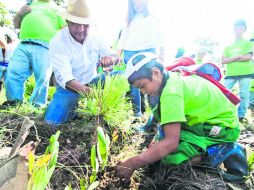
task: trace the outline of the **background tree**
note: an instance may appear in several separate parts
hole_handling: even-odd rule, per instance
[[[8,10],[7,10],[5,5],[1,2],[0,3],[0,25],[1,27],[6,26],[8,26],[12,24],[11,20],[8,18],[9,13],[10,14]]]

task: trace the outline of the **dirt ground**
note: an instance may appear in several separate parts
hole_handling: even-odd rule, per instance
[[[254,173],[251,174],[251,178],[244,183],[240,184],[234,184],[224,181],[218,169],[213,169],[187,163],[181,165],[177,167],[168,167],[158,162],[150,165],[135,172],[131,182],[126,183],[116,176],[114,168],[118,161],[141,151],[148,145],[153,136],[152,134],[142,134],[134,132],[127,134],[124,138],[120,135],[117,141],[112,143],[110,153],[109,163],[104,172],[98,173],[98,180],[101,182],[97,189],[114,190],[136,189],[145,190],[151,189],[164,190],[172,189],[179,190],[191,189],[210,190],[214,189],[219,190],[223,190],[230,189],[234,190],[243,189],[254,189]],[[82,178],[88,179],[91,174],[90,161],[90,150],[93,142],[94,126],[85,119],[78,118],[56,129],[44,124],[42,120],[41,114],[31,113],[27,115],[31,120],[35,121],[37,132],[41,141],[36,150],[37,155],[42,154],[48,144],[48,140],[51,135],[55,134],[56,130],[60,130],[61,134],[59,140],[60,144],[60,148],[58,160],[58,164],[50,181],[49,189],[58,190],[63,190],[67,185],[71,185],[73,189],[79,189],[79,180]],[[4,127],[10,130],[5,133],[5,142],[6,146],[11,146],[17,136],[20,126],[24,119],[24,116],[8,113],[0,113],[0,128]],[[243,144],[247,144],[254,149],[254,142],[250,138],[254,136],[254,132],[251,126],[253,125],[247,123],[242,125],[241,138],[238,140]],[[36,140],[36,131],[32,128],[26,141]]]

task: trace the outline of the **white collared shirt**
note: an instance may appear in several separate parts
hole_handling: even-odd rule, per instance
[[[91,82],[95,78],[97,74],[97,65],[101,57],[113,55],[111,49],[101,37],[94,35],[89,33],[85,41],[81,44],[74,40],[74,39],[69,32],[68,27],[65,27],[56,34],[50,42],[49,47],[50,61],[53,67],[54,72],[57,83],[62,87],[65,88],[66,83],[71,80],[75,79],[83,84],[87,84]]]
[[[122,49],[131,51],[135,51],[147,49],[152,48],[164,47],[164,36],[161,28],[158,21],[155,17],[151,16],[149,16],[145,17],[141,15],[137,15],[131,22],[128,27],[123,28],[122,31],[117,47],[117,49]]]

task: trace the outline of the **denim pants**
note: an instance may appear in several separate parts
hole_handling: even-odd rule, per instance
[[[142,115],[141,106],[141,97],[140,90],[138,88],[131,86],[130,89],[130,94],[132,105],[133,110],[135,118],[136,117],[138,117]],[[142,50],[136,51],[132,51],[124,50],[124,63],[127,64],[127,63],[131,57],[139,53],[144,52],[149,52],[156,53],[156,49],[155,48],[151,48],[149,49]]]
[[[249,108],[252,110],[254,110],[254,91],[249,91]]]
[[[240,93],[239,91],[240,96],[240,100],[241,100],[240,104],[238,108],[238,117],[240,118],[244,118],[245,115],[248,107],[249,105],[249,89],[251,78],[240,78],[236,79],[225,79],[225,84],[224,82],[225,88],[226,86],[230,91],[238,80],[239,85]]]
[[[7,72],[6,87],[6,92],[7,100],[12,101],[17,101],[22,102],[23,100],[24,88],[24,84],[27,79],[34,73],[35,81],[36,83],[29,101],[33,105],[44,107],[46,103],[48,92],[48,87],[49,81],[52,71],[52,67],[49,60],[49,53],[48,48],[42,45],[33,43],[23,43],[21,42],[15,50],[8,66]]]
[[[77,93],[63,88],[59,86],[57,86],[56,91],[54,94],[53,98],[48,107],[45,114],[44,121],[49,124],[56,126],[68,121],[73,118],[76,114],[75,109],[78,105],[78,101],[80,97],[81,96]],[[102,81],[102,86],[105,79],[105,74],[100,74],[90,82],[90,85],[94,85],[93,84],[97,85],[99,81]],[[115,75],[122,74],[122,71],[114,71],[116,72],[110,74],[110,76]]]

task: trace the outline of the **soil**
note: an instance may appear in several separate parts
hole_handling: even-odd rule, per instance
[[[117,140],[111,147],[109,163],[103,172],[99,172],[97,176],[100,183],[97,189],[104,190],[123,190],[132,189],[149,190],[155,189],[162,190],[171,189],[180,190],[191,189],[210,190],[214,189],[219,190],[234,189],[254,189],[254,173],[251,174],[252,177],[245,183],[239,184],[233,184],[225,182],[217,169],[206,168],[188,163],[183,164],[177,167],[171,167],[163,165],[158,162],[150,165],[135,172],[133,177],[130,182],[123,182],[116,174],[114,168],[118,161],[141,151],[146,148],[152,138],[153,134],[140,134],[134,131],[123,138],[120,133]],[[88,120],[79,118],[57,128],[53,128],[43,122],[41,117],[31,113],[28,117],[34,121],[37,131],[32,127],[30,133],[25,143],[32,140],[36,142],[36,133],[41,140],[36,150],[36,155],[43,154],[47,146],[50,136],[60,129],[61,133],[59,140],[60,144],[59,153],[58,164],[50,181],[49,189],[58,190],[63,190],[67,185],[71,185],[73,189],[79,189],[79,180],[83,178],[88,179],[91,174],[90,161],[90,151],[91,147],[94,142],[94,124],[86,122]],[[0,128],[5,127],[10,130],[5,134],[6,146],[12,145],[18,133],[20,125],[23,121],[25,117],[4,113],[0,113]],[[243,141],[254,136],[254,131],[245,129],[241,132],[241,140],[243,144],[247,144],[254,148],[254,142]],[[106,130],[109,127],[105,126]]]

